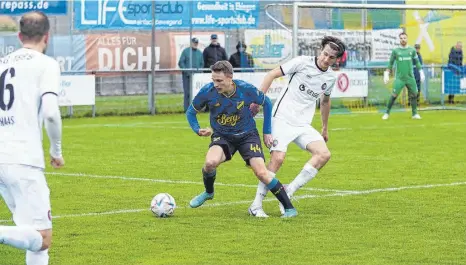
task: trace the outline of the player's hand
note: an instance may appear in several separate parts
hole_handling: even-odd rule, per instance
[[[384,75],[383,80],[386,85],[389,81],[389,72],[388,71],[384,71]]]
[[[425,76],[423,70],[421,70],[423,69],[419,70],[420,76],[420,81],[423,82],[424,82],[425,78]]]
[[[53,168],[58,169],[63,167],[65,163],[64,159],[62,158],[64,157],[58,157],[56,158],[51,156],[50,159],[51,157],[51,162],[50,162]]]
[[[273,142],[273,138],[271,134],[264,134],[263,137],[264,143],[266,146],[266,147],[270,149],[272,146]]]
[[[321,134],[324,139],[325,142],[328,142],[329,137],[328,134],[328,130],[326,129],[322,129],[322,133]]]
[[[206,137],[211,136],[212,132],[213,132],[211,128],[207,128],[203,129],[200,129],[198,133],[199,137],[200,136]]]
[[[253,117],[255,117],[260,110],[260,105],[256,104],[257,103],[252,103],[249,108],[252,113]]]

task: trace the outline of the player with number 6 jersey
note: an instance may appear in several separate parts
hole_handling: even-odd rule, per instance
[[[53,168],[61,168],[64,164],[61,145],[62,127],[57,95],[60,83],[60,68],[58,63],[52,58],[44,54],[48,44],[50,24],[46,15],[41,12],[32,12],[24,14],[20,21],[20,30],[19,37],[24,47],[0,59],[0,193],[12,214],[15,226],[0,226],[0,244],[8,245],[26,251],[26,264],[48,264],[49,259],[48,250],[51,244],[52,236],[52,221],[51,217],[50,192],[44,174],[45,164],[42,143],[42,127],[44,123],[50,142],[50,158]]]
[[[260,89],[266,94],[274,79],[282,76],[289,75],[289,86],[281,92],[273,107],[272,129],[273,143],[271,149],[271,159],[267,167],[271,175],[275,176],[284,161],[288,146],[292,141],[302,149],[312,153],[312,158],[306,163],[301,171],[296,177],[286,188],[289,198],[300,188],[316,176],[317,172],[330,160],[330,152],[326,144],[328,137],[328,120],[330,109],[330,96],[336,81],[336,75],[331,68],[338,58],[342,57],[346,49],[344,43],[336,37],[327,36],[322,39],[320,56],[300,56],[291,60],[271,71],[265,76]],[[267,188],[263,183],[259,183],[254,201],[249,208],[249,213],[256,217],[269,217],[262,209],[262,202],[267,192]],[[322,118],[322,129],[320,133],[311,126],[316,107],[316,103],[319,98]],[[279,205],[281,213],[284,206]]]

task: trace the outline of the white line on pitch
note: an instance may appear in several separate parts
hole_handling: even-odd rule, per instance
[[[439,187],[448,187],[455,186],[466,185],[466,182],[453,182],[455,183],[439,184],[434,184],[420,185],[399,187],[385,188],[366,190],[358,191],[354,191],[350,193],[335,193],[323,195],[307,195],[295,196],[294,198],[299,200],[300,199],[318,198],[327,197],[339,197],[357,195],[362,195],[375,193],[388,192],[392,192],[405,190],[412,189],[429,189]],[[54,219],[77,217],[95,216],[112,215],[116,214],[137,213],[150,210],[146,208],[144,209],[127,209],[111,211],[103,212],[99,212],[79,214],[73,214],[53,216]],[[251,203],[251,200],[242,200],[244,201],[239,201],[220,203],[212,203],[201,206],[202,207],[221,207],[226,206],[247,204]],[[263,201],[266,202],[276,201],[276,198],[268,198]],[[0,223],[10,222],[12,220],[0,220]],[[178,208],[189,208],[186,206],[178,206]]]
[[[50,172],[46,172],[46,174],[59,176],[78,177],[94,178],[103,179],[115,179],[133,181],[140,181],[161,183],[178,184],[185,184],[204,185],[204,183],[202,182],[179,180],[154,179],[146,178],[133,177],[121,176],[116,176],[98,175],[79,173],[66,173]],[[300,190],[314,191],[333,192],[345,193],[346,192],[355,192],[350,190],[342,190],[319,188],[308,188],[304,187]],[[216,182],[215,185],[219,186],[236,187],[257,188],[257,185],[241,184],[230,184],[226,183]]]

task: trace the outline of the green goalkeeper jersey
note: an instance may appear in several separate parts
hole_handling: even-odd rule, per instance
[[[413,67],[413,59],[415,62],[416,66],[420,71],[421,67],[418,56],[414,48],[408,46],[406,47],[402,47],[393,49],[390,59],[388,69],[392,69],[394,63],[396,60],[396,66],[397,66],[395,78],[398,79],[405,80],[410,78],[414,78]]]

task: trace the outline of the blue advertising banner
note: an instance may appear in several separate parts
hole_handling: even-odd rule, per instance
[[[37,0],[27,0],[5,1],[1,0],[0,3],[0,14],[5,15],[21,15],[27,12],[32,11],[41,11],[48,15],[63,15],[67,14],[67,0],[57,0],[53,1]]]
[[[442,94],[466,94],[466,66],[460,67],[451,66],[443,68],[442,75]]]
[[[86,48],[85,35],[61,36],[52,36],[49,41],[46,53],[49,56],[54,57],[60,65],[62,74],[69,72],[84,72],[86,69]],[[0,39],[0,57],[3,57],[22,47],[17,35],[18,34],[3,34]]]
[[[155,25],[157,29],[188,29],[191,25],[195,29],[200,29],[213,28],[217,29],[240,28],[257,28],[259,15],[259,0],[248,0],[244,1],[155,1]],[[98,1],[94,0],[76,0],[73,7],[74,13],[74,25],[75,29],[86,30],[131,29],[143,29],[150,30],[152,27],[152,1],[142,0],[137,1],[121,0]]]

